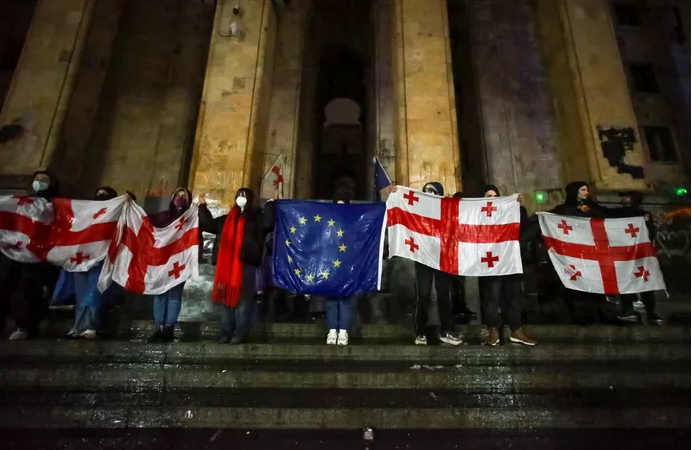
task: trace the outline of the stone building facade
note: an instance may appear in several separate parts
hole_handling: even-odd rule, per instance
[[[27,0],[2,3],[0,97],[4,99],[0,125],[21,124],[23,131],[0,145],[0,172],[4,189],[11,189],[36,168],[51,168],[64,179],[69,195],[81,195],[104,183],[136,192],[147,207],[156,208],[176,185],[186,185],[220,205],[228,204],[236,189],[244,184],[259,190],[261,177],[281,153],[286,156],[286,195],[296,198],[328,197],[335,177],[352,177],[363,200],[371,190],[371,159],[378,156],[397,183],[418,187],[430,180],[440,180],[448,191],[472,192],[489,180],[506,192],[549,192],[546,204],[532,204],[533,195],[527,195],[530,209],[543,209],[560,200],[559,191],[568,180],[588,179],[600,195],[627,188],[670,197],[670,189],[689,185],[689,3],[681,1],[531,0],[292,0],[163,0],[149,3],[132,0]],[[352,102],[359,110],[353,124],[330,120],[325,112],[333,101],[332,110]]]

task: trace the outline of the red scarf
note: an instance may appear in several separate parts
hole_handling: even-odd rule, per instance
[[[216,303],[221,303],[231,307],[236,307],[238,303],[242,287],[243,277],[243,264],[240,259],[244,234],[245,217],[241,213],[240,208],[234,207],[226,219],[224,225],[220,241],[212,295],[212,301]]]

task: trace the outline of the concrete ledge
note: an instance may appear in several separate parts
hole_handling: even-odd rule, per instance
[[[407,368],[372,371],[355,367],[348,372],[326,366],[323,371],[287,371],[292,368],[285,363],[274,369],[229,368],[187,367],[182,371],[171,368],[148,368],[144,365],[126,365],[116,368],[111,365],[89,365],[87,371],[83,365],[68,365],[46,368],[27,368],[3,367],[0,371],[1,389],[32,388],[72,391],[97,391],[106,389],[133,392],[183,389],[262,389],[266,388],[289,389],[450,389],[481,393],[511,393],[540,390],[593,389],[671,389],[690,390],[690,374],[680,366],[675,370],[667,368],[670,372],[659,372],[648,370],[635,372],[629,366],[620,371],[617,367],[575,368],[536,366],[517,366],[513,367],[475,366],[422,367],[417,365]]]
[[[168,428],[227,428],[302,429],[361,429],[365,427],[392,429],[441,429],[445,428],[470,429],[548,429],[552,428],[569,429],[640,428],[644,423],[649,428],[689,428],[690,410],[684,407],[668,408],[622,408],[615,413],[609,409],[583,408],[436,408],[415,409],[405,408],[382,409],[378,408],[327,408],[323,409],[305,408],[233,408],[197,407],[167,408],[117,407],[27,407],[20,408],[14,407],[0,407],[0,428]]]
[[[284,342],[280,344],[247,344],[234,346],[207,342],[187,343],[176,343],[165,345],[109,341],[97,342],[65,341],[8,341],[0,343],[0,362],[23,360],[49,360],[57,363],[76,361],[83,363],[102,362],[168,363],[217,364],[224,361],[234,360],[359,361],[385,362],[390,361],[405,361],[417,364],[511,365],[535,364],[580,363],[601,361],[624,362],[690,361],[690,343],[665,345],[644,343],[634,345],[601,343],[597,344],[541,345],[532,348],[514,345],[491,348],[479,346],[448,346],[380,345],[352,345],[341,347],[291,342]]]

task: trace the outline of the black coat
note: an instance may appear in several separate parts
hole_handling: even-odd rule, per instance
[[[274,207],[273,202],[268,202],[264,209],[249,209],[244,212],[245,218],[245,223],[244,236],[241,251],[240,260],[244,263],[254,266],[260,266],[264,255],[265,243],[265,236],[274,230]],[[202,231],[210,233],[215,235],[214,243],[212,253],[212,265],[217,265],[218,251],[224,227],[228,214],[214,218],[205,204],[201,204],[199,210],[199,225]]]

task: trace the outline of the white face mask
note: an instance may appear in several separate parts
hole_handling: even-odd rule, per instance
[[[247,200],[246,198],[241,196],[236,198],[236,205],[242,209],[247,205]]]
[[[49,186],[47,182],[43,181],[39,181],[37,180],[32,182],[32,189],[36,192],[40,192],[46,190]]]

